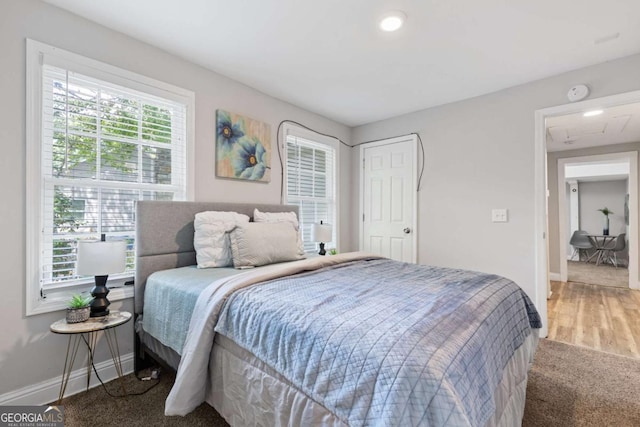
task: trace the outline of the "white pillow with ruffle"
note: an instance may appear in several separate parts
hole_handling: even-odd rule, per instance
[[[229,233],[239,224],[249,222],[249,216],[235,212],[215,211],[204,211],[196,214],[194,222],[195,233],[194,234],[194,247],[196,251],[197,267],[201,268],[224,267],[233,266],[233,260]]]

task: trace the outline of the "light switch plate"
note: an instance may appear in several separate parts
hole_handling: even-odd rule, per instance
[[[499,222],[508,222],[508,210],[506,209],[492,209],[492,222],[496,223]]]

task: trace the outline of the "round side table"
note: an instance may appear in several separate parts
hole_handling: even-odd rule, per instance
[[[86,343],[88,351],[87,368],[87,391],[89,387],[95,347],[97,343],[98,332],[103,331],[105,336],[120,383],[124,394],[126,394],[123,379],[123,374],[116,331],[117,327],[128,322],[132,318],[131,313],[124,311],[111,311],[107,316],[91,318],[84,322],[70,324],[64,319],[59,320],[50,325],[50,329],[53,333],[69,335],[69,338],[63,371],[62,380],[58,402],[59,404],[64,395],[80,344],[83,340]]]

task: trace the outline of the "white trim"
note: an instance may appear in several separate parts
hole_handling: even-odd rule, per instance
[[[37,45],[31,40],[27,39],[26,48],[26,172],[26,197],[26,290],[26,314],[29,315],[38,312],[44,312],[41,307],[42,301],[39,294],[40,289],[39,264],[38,252],[30,248],[39,248],[40,242],[40,234],[43,228],[40,214],[41,180],[41,169],[40,143],[42,139],[41,130],[41,120],[42,102],[41,55]],[[39,120],[28,120],[37,116],[41,116]],[[37,228],[33,224],[38,224]]]
[[[48,63],[55,62],[61,63],[65,68],[88,75],[98,79],[181,103],[186,105],[186,166],[186,200],[193,200],[195,192],[195,93],[191,91],[92,59],[27,38],[26,43],[26,194],[26,277],[25,312],[27,316],[59,310],[64,307],[57,298],[42,299],[40,295],[39,258],[40,238],[43,228],[41,213],[41,201],[44,182],[41,175],[42,111],[42,66],[45,56]],[[112,301],[132,297],[133,290],[125,289],[113,289],[109,296]],[[70,283],[71,289],[77,284]]]
[[[534,176],[534,189],[535,193],[534,206],[535,211],[534,224],[535,258],[535,269],[534,273],[535,289],[533,300],[542,320],[542,327],[539,333],[542,338],[548,335],[547,297],[549,293],[548,260],[548,242],[546,237],[548,233],[547,216],[547,199],[548,195],[547,186],[546,161],[546,141],[545,116],[543,112],[539,110],[535,112],[535,134],[534,161],[535,165]]]
[[[569,235],[572,235],[576,231],[580,229],[580,223],[579,219],[580,215],[579,198],[579,186],[577,180],[568,180],[567,183],[569,186],[569,209],[570,213],[569,220]],[[565,254],[568,260],[572,260],[574,253],[573,249],[569,247]]]
[[[334,223],[336,235],[335,249],[340,252],[341,230],[340,191],[340,164],[341,160],[340,151],[340,140],[334,137],[330,137],[311,131],[289,122],[285,122],[282,126],[282,136],[279,147],[282,172],[282,186],[281,203],[285,204],[287,200],[286,194],[287,172],[287,158],[286,139],[287,135],[292,135],[322,144],[326,145],[334,149],[335,155],[334,175],[333,179],[334,185],[334,196],[335,216]]]
[[[364,162],[364,150],[369,148],[405,142],[409,141],[413,143],[414,155],[412,161],[412,166],[414,173],[415,180],[413,182],[413,202],[414,210],[412,227],[413,233],[413,263],[417,263],[418,259],[418,194],[417,190],[418,186],[418,139],[416,134],[409,134],[368,143],[360,145],[359,158],[361,162]],[[358,218],[359,228],[359,250],[363,250],[364,246],[364,221],[362,220],[364,213],[364,163],[359,166],[360,172],[360,181],[359,214]]]
[[[47,56],[47,63],[58,64],[64,61],[62,67],[95,78],[151,94],[187,104],[188,98],[194,97],[194,92],[177,86],[96,60],[56,47],[31,39],[27,39],[27,49]]]
[[[535,111],[534,168],[535,214],[534,225],[535,259],[535,288],[534,301],[543,321],[543,327],[540,332],[540,337],[546,337],[548,332],[547,320],[548,268],[548,243],[546,238],[547,228],[546,214],[547,209],[546,160],[546,133],[545,122],[547,117],[577,113],[588,109],[603,108],[624,104],[640,102],[640,90],[575,103],[556,106]]]
[[[549,279],[553,281],[562,281],[560,273],[556,273],[550,272],[549,275]]]
[[[42,405],[57,401],[60,389],[62,379],[62,375],[0,395],[0,405]],[[85,366],[71,372],[64,397],[68,397],[86,390],[86,380],[87,370]],[[113,380],[117,378],[117,374],[112,360],[109,358],[108,360],[95,364],[96,369],[101,379],[105,382]],[[121,360],[124,376],[133,372],[134,362],[134,353],[129,353],[121,356]],[[92,372],[90,388],[94,388],[100,384],[94,372]],[[79,359],[87,361],[84,357]],[[63,360],[60,360],[61,367]]]
[[[37,303],[32,306],[32,310],[29,315],[41,314],[66,309],[69,299],[70,293],[79,293],[90,290],[93,285],[78,286],[70,285],[68,287],[64,287],[57,290],[48,289],[46,292],[46,300],[39,299]],[[109,289],[108,300],[112,302],[118,301],[134,297],[134,286],[121,286],[121,287]],[[109,287],[115,282],[110,280]]]
[[[568,278],[568,270],[567,259],[561,255],[566,254],[568,249],[567,241],[568,235],[564,219],[567,213],[565,175],[565,165],[574,163],[624,160],[629,163],[629,234],[628,238],[629,244],[629,287],[633,289],[639,289],[638,276],[638,263],[630,260],[638,260],[638,176],[637,163],[638,151],[623,152],[566,158],[559,158],[557,162],[559,222],[559,233],[560,273],[561,281],[566,282]]]
[[[195,149],[195,131],[196,127],[195,122],[196,113],[195,104],[195,93],[191,92],[191,95],[186,103],[186,119],[187,123],[186,134],[186,181],[186,200],[191,202],[195,200]]]

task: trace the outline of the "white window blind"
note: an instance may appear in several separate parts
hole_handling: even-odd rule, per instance
[[[326,247],[336,247],[336,226],[335,222],[336,214],[336,156],[335,149],[328,145],[290,134],[286,134],[286,203],[299,206],[299,221],[302,232],[305,251],[310,252],[316,251],[317,244],[311,241],[311,227],[313,223],[323,222],[333,225],[333,239]]]
[[[126,275],[130,277],[134,273],[135,200],[186,200],[186,152],[187,106],[179,102],[104,81],[46,63],[42,64],[41,197],[40,285],[42,290],[76,283],[80,279],[76,274],[76,248],[78,239],[97,238],[104,232],[108,239],[126,239],[128,245]]]

